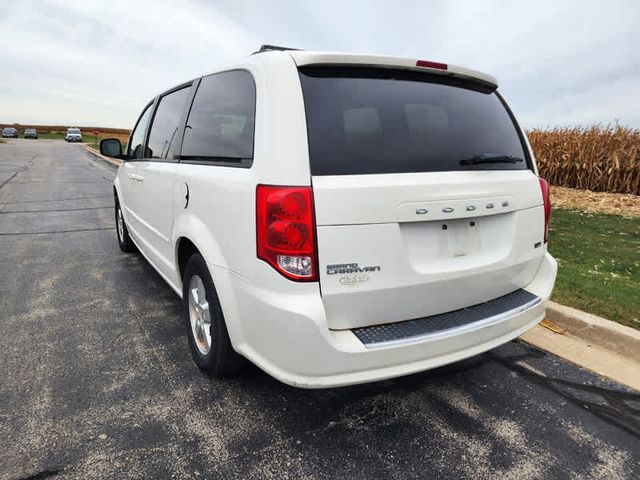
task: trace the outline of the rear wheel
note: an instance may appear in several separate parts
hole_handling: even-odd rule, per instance
[[[117,236],[119,247],[123,252],[130,253],[136,251],[136,247],[131,238],[127,229],[119,202],[116,197],[115,210],[115,216]]]
[[[233,376],[240,370],[244,362],[242,357],[234,351],[230,341],[223,314],[212,280],[205,262],[201,255],[196,253],[188,259],[184,270],[183,283],[183,318],[193,359],[200,369],[218,378]]]

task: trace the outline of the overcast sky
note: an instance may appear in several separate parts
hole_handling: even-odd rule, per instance
[[[0,18],[0,122],[93,125],[129,128],[146,102],[164,89],[214,69],[216,65],[248,54],[264,43],[292,46],[304,49],[388,54],[447,62],[491,73],[499,79],[500,89],[525,127],[604,123],[618,119],[624,124],[640,128],[640,0],[576,1],[544,0],[526,1],[358,1],[336,0],[308,1],[193,0],[179,1],[153,0],[18,0],[4,6]]]

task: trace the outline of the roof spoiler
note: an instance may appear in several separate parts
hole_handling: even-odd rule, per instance
[[[470,69],[454,65],[431,61],[389,56],[358,54],[350,54],[327,52],[316,52],[294,51],[290,53],[298,67],[309,65],[346,66],[356,67],[397,68],[428,72],[434,74],[462,78],[481,84],[493,90],[499,86],[496,78],[491,75]]]

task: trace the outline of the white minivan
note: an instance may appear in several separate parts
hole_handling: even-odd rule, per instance
[[[133,130],[124,155],[117,139],[102,140],[101,153],[124,159],[113,182],[118,243],[126,253],[138,249],[182,299],[184,321],[192,354],[200,369],[220,377],[236,373],[246,358],[282,382],[303,388],[334,387],[385,379],[438,367],[484,352],[519,336],[543,319],[558,267],[546,249],[550,209],[548,184],[538,176],[531,147],[491,76],[468,69],[429,61],[394,57],[311,52],[264,47],[254,55],[160,94],[145,107]]]
[[[69,127],[65,135],[65,141],[70,142],[82,142],[82,133],[80,129],[76,127]]]

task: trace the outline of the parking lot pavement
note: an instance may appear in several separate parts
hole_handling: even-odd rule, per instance
[[[221,381],[202,376],[191,360],[175,294],[138,254],[122,254],[117,247],[112,216],[112,169],[93,159],[79,146],[53,141],[14,141],[0,145],[0,467],[1,479],[55,478],[337,478],[342,479],[405,478],[640,478],[640,394],[517,341],[446,368],[375,384],[331,390],[305,391],[282,385],[251,365],[237,379]]]

